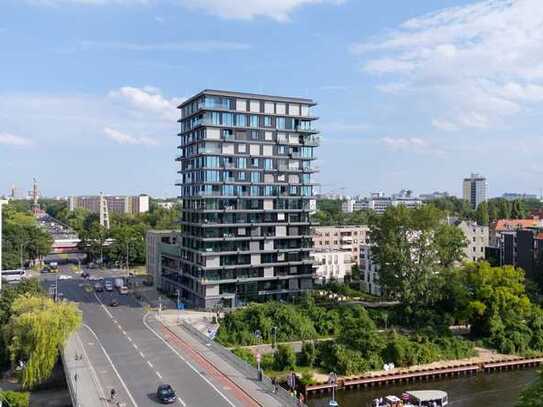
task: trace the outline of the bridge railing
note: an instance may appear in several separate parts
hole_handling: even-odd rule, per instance
[[[214,341],[185,321],[180,322],[184,328],[210,349],[234,366],[247,377],[252,378],[258,378],[258,370],[237,356],[228,349]],[[284,406],[292,407],[301,406],[297,403],[296,398],[292,397],[288,391],[282,387],[278,385],[278,390],[276,396]],[[263,390],[267,392],[273,392],[273,385],[271,379],[262,373],[262,381],[256,383]]]

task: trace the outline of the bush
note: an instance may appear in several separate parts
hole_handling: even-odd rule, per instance
[[[256,359],[254,354],[250,351],[246,349],[240,348],[233,348],[232,353],[239,357],[241,359],[253,366],[256,366]]]
[[[296,355],[291,346],[282,344],[278,346],[278,347],[274,355],[274,368],[279,371],[288,370],[294,370],[296,366]]]
[[[313,367],[315,363],[317,354],[315,346],[313,342],[305,342],[302,344],[301,355],[301,365],[304,366]]]
[[[308,371],[307,371],[303,373],[301,378],[300,379],[301,384],[305,386],[315,384],[316,382],[314,378],[313,377],[313,373]]]
[[[0,393],[0,401],[2,401],[6,407],[29,407],[29,400],[30,396],[28,392],[23,392],[5,391]]]

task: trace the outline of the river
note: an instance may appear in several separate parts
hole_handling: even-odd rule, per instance
[[[409,385],[383,387],[364,390],[350,390],[337,392],[336,399],[341,407],[368,407],[374,398],[392,394],[399,396],[405,390],[437,389],[446,391],[449,396],[449,406],[454,407],[513,407],[520,393],[526,385],[531,383],[537,378],[537,372],[534,368],[524,370],[517,370],[504,373],[483,374],[440,381],[422,382]],[[327,407],[331,394],[322,393],[324,395],[311,398],[308,403],[310,407]]]

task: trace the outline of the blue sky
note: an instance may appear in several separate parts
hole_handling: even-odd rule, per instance
[[[377,191],[394,192],[405,187],[421,193],[443,189],[459,195],[462,178],[473,171],[487,175],[491,196],[508,191],[538,193],[543,184],[541,107],[543,100],[543,3],[539,0],[501,0],[479,1],[445,0],[237,0],[1,0],[0,7],[0,194],[15,184],[20,192],[30,189],[32,177],[37,177],[44,195],[145,192],[157,196],[175,196],[176,104],[202,89],[212,88],[314,98],[320,104],[315,108],[324,140],[318,152],[322,192],[367,193]]]

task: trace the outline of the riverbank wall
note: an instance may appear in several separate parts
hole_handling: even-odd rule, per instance
[[[361,389],[372,387],[380,387],[390,385],[405,384],[423,381],[431,381],[471,375],[473,375],[537,367],[543,365],[543,357],[538,358],[509,358],[501,360],[494,360],[486,362],[479,362],[460,364],[456,364],[449,366],[416,369],[405,372],[394,372],[379,374],[366,374],[358,376],[342,377],[338,379],[335,385],[326,382],[315,384],[305,386],[303,390],[306,397],[320,393],[331,392],[334,387],[337,390]]]

